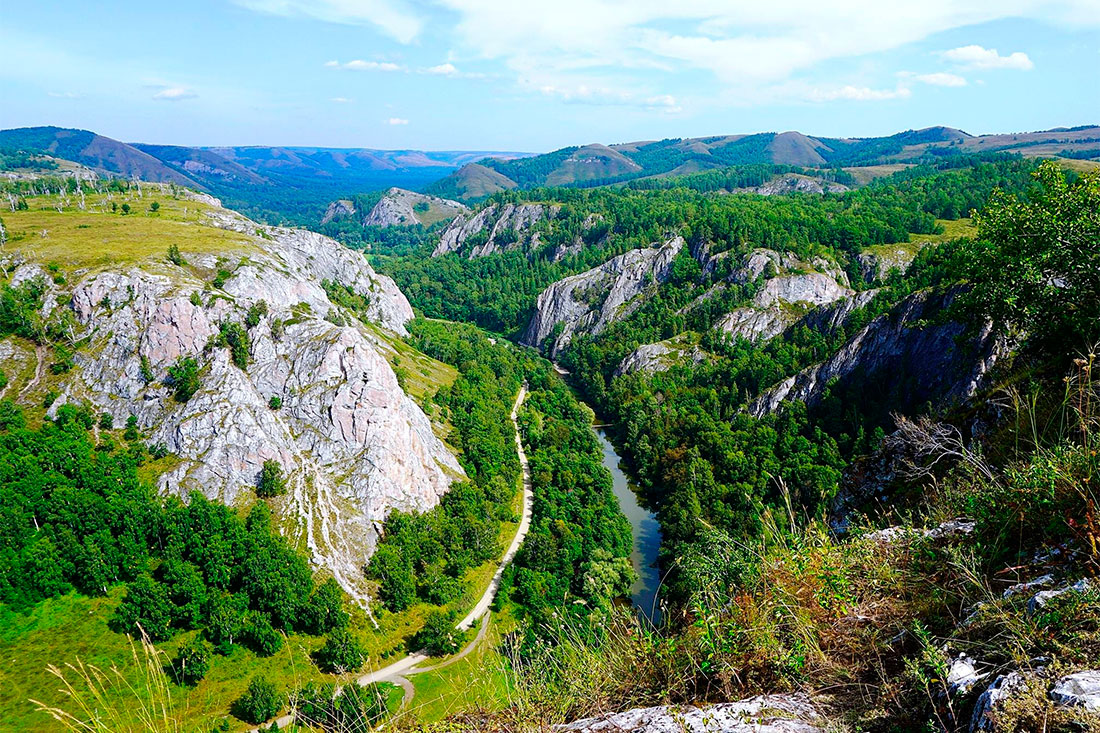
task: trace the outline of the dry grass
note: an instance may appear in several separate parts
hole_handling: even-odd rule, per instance
[[[164,257],[170,244],[176,244],[185,258],[190,253],[233,253],[236,257],[256,251],[255,241],[244,235],[204,224],[204,215],[213,208],[208,204],[185,198],[174,198],[167,189],[145,186],[144,195],[139,197],[137,192],[86,195],[82,211],[79,198],[70,194],[63,199],[55,194],[27,197],[29,209],[3,213],[9,238],[3,249],[8,253],[18,253],[31,260],[58,263],[63,269],[98,268]],[[111,203],[120,207],[125,202],[133,211],[126,215],[111,210]],[[154,200],[160,205],[156,213],[149,210]]]

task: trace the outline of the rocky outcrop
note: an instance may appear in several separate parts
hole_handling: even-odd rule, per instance
[[[1058,705],[1068,707],[1078,707],[1090,712],[1100,712],[1100,670],[1087,670],[1065,676],[1058,680],[1050,691],[1050,698]]]
[[[740,701],[702,706],[687,705],[642,708],[585,719],[558,727],[554,730],[596,733],[618,733],[629,731],[636,733],[822,733],[827,730],[826,722],[808,699],[800,695],[764,695]]]
[[[664,341],[642,345],[626,356],[613,373],[615,377],[638,372],[654,373],[668,370],[678,363],[701,363],[707,359],[707,354],[695,344],[691,343],[681,335]]]
[[[865,390],[876,384],[875,393],[867,395],[869,401],[889,403],[891,411],[904,411],[909,407],[928,402],[935,404],[961,402],[973,396],[986,381],[990,371],[1003,351],[1003,342],[988,323],[969,339],[961,340],[967,328],[960,322],[926,323],[947,310],[957,294],[922,291],[909,296],[888,313],[880,316],[854,336],[827,361],[806,369],[763,393],[748,406],[748,411],[756,417],[775,411],[784,400],[800,400],[812,407],[820,400],[827,386],[835,382],[838,390],[848,389],[850,380],[858,377]]]
[[[515,204],[509,203],[504,205],[490,204],[472,216],[462,215],[456,216],[441,235],[440,241],[433,252],[433,257],[451,253],[466,253],[470,259],[503,251],[539,245],[539,232],[535,230],[540,223],[551,221],[561,209],[560,205],[529,203]]]
[[[353,596],[364,600],[367,588],[361,571],[375,544],[382,521],[391,510],[421,511],[434,506],[462,471],[454,456],[434,433],[429,417],[403,392],[387,359],[393,336],[402,332],[413,311],[391,280],[375,273],[362,255],[312,232],[261,226],[234,213],[215,208],[208,223],[241,233],[220,251],[188,254],[185,268],[152,258],[126,268],[88,273],[74,280],[71,292],[50,294],[56,308],[70,308],[83,345],[74,355],[76,367],[62,379],[52,410],[68,402],[87,403],[122,424],[133,414],[150,444],[162,443],[181,460],[159,479],[161,491],[186,497],[192,490],[235,507],[253,502],[256,479],[265,460],[276,460],[288,474],[288,494],[273,501],[281,530],[309,551],[313,563],[330,571]],[[263,302],[268,310],[248,328],[250,360],[243,370],[231,361],[228,349],[214,346],[221,322],[244,323],[248,309]],[[179,357],[193,357],[201,366],[201,388],[183,405],[175,401],[166,371]],[[323,280],[335,281],[369,300],[366,308],[353,312],[329,299]],[[221,289],[212,288],[206,278],[219,269],[231,270]],[[24,264],[15,271],[15,278],[38,274],[36,265]],[[269,405],[274,396],[282,402],[278,410]]]
[[[331,202],[328,206],[324,215],[321,221],[322,225],[335,221],[341,221],[345,219],[353,217],[356,213],[356,209],[352,201],[345,199],[341,199]]]
[[[674,259],[686,244],[681,237],[674,237],[658,247],[632,250],[616,257],[595,268],[553,283],[538,296],[535,312],[522,340],[525,344],[543,348],[552,358],[560,353],[577,333],[598,334],[613,322],[626,318],[643,304],[640,297],[647,289],[667,280]],[[552,334],[553,340],[547,343]]]
[[[391,188],[379,200],[364,219],[363,224],[367,226],[375,226],[379,227],[425,225],[451,218],[468,210],[465,205],[455,201],[418,193],[398,188]]]
[[[831,304],[855,296],[843,271],[819,257],[806,264],[790,253],[781,253],[767,249],[755,249],[747,255],[741,267],[733,273],[731,280],[743,284],[764,280],[751,304],[726,314],[714,327],[733,338],[743,338],[752,342],[761,342],[773,338],[801,319],[808,309]],[[855,307],[836,317],[842,320]]]
[[[919,251],[920,245],[908,244],[894,244],[877,246],[858,255],[860,275],[866,283],[871,284],[884,281],[893,269],[904,275]]]
[[[854,312],[868,305],[879,292],[878,288],[852,294],[848,297],[842,298],[827,306],[812,311],[797,322],[796,327],[805,327],[812,331],[826,335],[834,334],[846,325]]]
[[[826,193],[842,193],[850,190],[845,185],[818,178],[796,175],[778,177],[759,186],[743,190],[766,196],[800,193],[819,195]]]

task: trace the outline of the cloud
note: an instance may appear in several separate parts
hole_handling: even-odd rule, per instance
[[[360,71],[369,71],[392,72],[402,71],[407,70],[403,66],[390,62],[367,61],[356,59],[344,63],[334,60],[324,63],[325,67],[345,70]]]
[[[912,92],[908,87],[900,85],[893,89],[877,89],[847,85],[842,87],[831,89],[813,89],[808,95],[809,101],[824,102],[841,100],[858,101],[880,101],[909,98]]]
[[[51,91],[47,93],[49,97],[57,98],[70,99],[77,99],[82,98],[82,95],[77,93],[71,92],[55,92]]]
[[[996,49],[988,49],[976,44],[961,47],[942,52],[941,56],[946,60],[967,68],[979,70],[1009,69],[1026,71],[1034,68],[1034,64],[1026,53],[1017,51],[1005,56],[1001,56]]]
[[[615,106],[632,107],[669,113],[681,112],[682,108],[675,97],[667,94],[642,96],[630,91],[591,86],[583,84],[572,87],[562,87],[551,85],[539,86],[538,91],[545,95],[557,97],[570,104],[586,104],[596,106]]]
[[[952,73],[942,72],[934,73],[905,75],[921,83],[935,86],[948,87],[962,87],[967,86],[967,80],[963,77]]]
[[[400,126],[409,124],[409,120],[404,118],[394,117],[390,117],[384,122],[387,124],[393,126]]]
[[[352,101],[350,98],[342,97],[334,97],[329,100],[334,103],[343,104],[349,103]]]
[[[424,70],[424,73],[438,75],[445,75],[450,76],[457,75],[459,72],[457,68],[451,63],[445,63],[430,67]]]
[[[153,94],[152,99],[160,101],[178,101],[195,98],[199,95],[193,91],[183,87],[166,87]]]
[[[236,4],[254,11],[290,18],[304,17],[327,22],[349,25],[372,26],[398,41],[406,44],[412,42],[422,30],[423,21],[399,0],[235,0]]]

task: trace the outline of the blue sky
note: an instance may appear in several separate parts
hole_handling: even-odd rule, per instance
[[[867,136],[944,123],[978,134],[1100,123],[1100,0],[513,0],[222,0],[82,3],[38,0],[32,3],[4,2],[0,14],[0,127],[52,124],[89,129],[127,141],[200,145],[306,145],[351,147],[543,151],[571,144],[794,129],[816,135]]]

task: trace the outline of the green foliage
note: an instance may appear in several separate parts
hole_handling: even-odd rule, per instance
[[[174,399],[180,403],[185,403],[197,392],[201,385],[200,378],[200,368],[198,362],[192,357],[181,357],[167,369],[169,385],[174,388]]]
[[[333,683],[317,685],[310,683],[292,694],[292,702],[296,710],[296,720],[299,724],[322,730],[326,733],[356,733],[372,729],[388,712],[385,692],[376,684],[361,686],[355,684],[338,687]]]
[[[275,716],[284,704],[284,697],[277,689],[273,683],[269,682],[261,675],[257,675],[251,681],[246,691],[233,705],[233,715],[246,722],[254,724],[260,724]]]
[[[366,661],[366,653],[354,636],[345,628],[336,628],[329,634],[323,646],[314,653],[315,660],[320,668],[324,671],[339,674],[358,671]]]
[[[369,294],[358,293],[351,286],[331,280],[322,280],[322,285],[330,301],[349,310],[358,317],[365,320],[371,302]]]
[[[465,634],[455,629],[455,614],[433,609],[428,615],[424,625],[411,641],[410,645],[413,649],[421,650],[430,656],[444,656],[455,653],[463,646]]]
[[[149,208],[150,212],[155,213],[159,212],[160,206],[159,202],[154,201],[150,204]]]
[[[253,611],[244,616],[241,623],[241,632],[244,642],[261,657],[270,657],[279,651],[283,645],[283,635],[275,629],[268,614],[261,612]]]
[[[230,356],[232,363],[242,370],[246,370],[250,360],[250,338],[246,329],[239,323],[227,320],[222,322],[219,327],[219,334],[211,342],[212,347],[226,347],[230,349]]]
[[[261,319],[267,315],[269,311],[266,300],[261,300],[249,307],[246,316],[245,323],[246,329],[251,329],[258,325]]]
[[[284,494],[286,490],[286,482],[281,464],[275,460],[269,459],[264,461],[262,468],[257,480],[256,493],[259,498],[271,498]]]
[[[174,243],[169,245],[167,254],[169,261],[173,264],[181,267],[187,265],[186,261],[180,252],[178,245]]]
[[[995,193],[987,209],[976,218],[981,239],[975,243],[968,275],[975,286],[969,295],[970,304],[1000,321],[1021,328],[1033,343],[1064,355],[1066,343],[1086,349],[1100,338],[1100,220],[1096,215],[1100,205],[1100,175],[1093,173],[1070,182],[1064,172],[1053,163],[1046,163],[1034,174],[1041,186],[1028,200],[1020,202],[1008,192]]]
[[[45,283],[39,278],[25,280],[15,287],[6,283],[0,287],[0,335],[16,335],[40,343],[44,340],[46,328],[40,314],[41,302],[45,289]]]
[[[170,665],[170,671],[176,683],[180,685],[193,686],[203,679],[209,670],[209,651],[207,645],[199,639],[195,639],[180,646]]]
[[[270,399],[268,404],[270,409],[275,410],[281,409],[282,403],[282,398],[276,395],[272,395]]]

